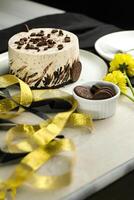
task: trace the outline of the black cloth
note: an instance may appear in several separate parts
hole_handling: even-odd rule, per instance
[[[117,31],[120,31],[120,28],[116,27],[116,26],[103,23],[88,17],[84,15],[73,13],[63,13],[65,14],[60,14],[45,16],[40,17],[12,27],[7,29],[1,30],[0,33],[0,53],[7,51],[9,38],[15,34],[21,31],[25,31],[26,30],[24,24],[28,25],[31,30],[31,28],[42,27],[55,27],[65,29],[74,33],[78,36],[80,44],[80,48],[88,50],[95,52],[94,48],[94,44],[97,39],[102,36],[109,33]],[[134,172],[129,173],[131,174],[125,176],[121,179],[112,184],[99,192],[88,198],[85,200],[128,200],[133,199],[134,197],[131,198],[129,195],[134,196],[133,188],[134,178]]]
[[[93,50],[94,44],[94,43],[97,39],[103,35],[116,31],[117,31],[121,30],[119,28],[113,25],[109,25],[98,21],[81,14],[73,13],[66,13],[62,14],[59,14],[44,16],[36,18],[9,28],[0,31],[0,53],[7,51],[8,43],[9,38],[15,34],[22,31],[26,31],[25,24],[27,24],[30,30],[31,28],[44,27],[53,27],[65,29],[74,33],[78,36],[80,44],[80,48],[88,50]]]

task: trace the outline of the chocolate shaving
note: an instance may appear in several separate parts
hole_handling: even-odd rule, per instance
[[[16,71],[18,72],[23,71],[27,66],[23,66]]]
[[[11,68],[9,72],[9,73],[14,75],[15,73]]]
[[[43,81],[43,83],[46,87],[47,86],[51,83],[52,77],[51,76],[47,74]]]
[[[52,62],[48,64],[43,71],[43,74],[44,76],[52,64],[54,62]]]
[[[28,80],[27,84],[30,84],[35,82],[39,80],[41,80],[43,79],[39,77],[39,78]]]
[[[24,82],[27,82],[27,78],[28,72],[26,72],[23,78]]]
[[[14,59],[10,59],[9,62],[10,65],[12,65],[14,61],[12,60]]]
[[[35,87],[39,87],[38,86],[42,80],[42,78],[39,78],[37,82],[35,83]]]
[[[36,72],[32,74],[27,77],[28,79],[32,78],[38,74],[37,72]]]

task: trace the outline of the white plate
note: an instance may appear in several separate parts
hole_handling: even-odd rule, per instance
[[[70,84],[61,88],[59,88],[70,93],[72,93],[72,91],[75,86],[76,85],[87,82],[95,80],[100,80],[106,75],[107,71],[107,66],[105,62],[99,57],[92,53],[84,50],[80,50],[80,59],[82,63],[82,71],[80,77],[78,81],[72,84]],[[0,75],[7,73],[8,73],[8,68],[9,70],[8,63],[8,54],[6,53],[0,55]]]
[[[114,58],[114,54],[119,50],[130,53],[130,54],[134,55],[134,32],[133,30],[129,30],[131,31],[121,31],[112,33],[104,36],[98,39],[95,43],[95,48],[99,55],[100,55],[104,58],[109,61],[113,59]],[[131,50],[132,48],[133,50]]]

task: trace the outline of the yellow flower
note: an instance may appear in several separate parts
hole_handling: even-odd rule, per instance
[[[126,80],[125,76],[121,71],[117,70],[118,71],[113,71],[112,73],[108,73],[105,77],[104,80],[107,81],[111,82],[119,86],[119,87],[121,91],[121,92],[126,93],[127,91]]]
[[[110,66],[109,71],[111,72],[117,70],[121,70],[122,72],[126,71],[127,75],[130,76],[134,76],[134,58],[129,54],[122,53],[118,53],[117,55],[116,53],[114,59],[110,62]]]

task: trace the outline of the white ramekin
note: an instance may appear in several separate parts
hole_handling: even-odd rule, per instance
[[[110,117],[115,113],[116,109],[117,100],[120,94],[120,90],[118,86],[110,82],[104,81],[91,81],[80,85],[83,86],[87,86],[91,87],[93,85],[97,84],[101,86],[107,86],[113,88],[115,91],[115,96],[112,97],[107,99],[97,100],[91,100],[83,98],[79,96],[73,91],[73,95],[75,99],[76,99],[78,103],[78,107],[77,110],[84,113],[91,114],[92,118],[95,119],[104,119]]]

